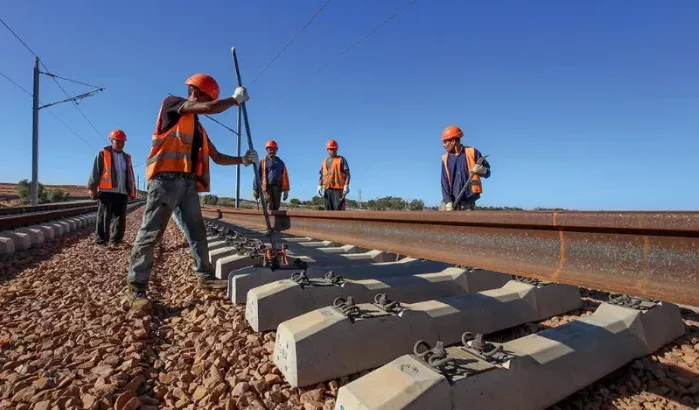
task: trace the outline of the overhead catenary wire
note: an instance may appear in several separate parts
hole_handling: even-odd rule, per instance
[[[43,61],[29,46],[1,17],[0,21],[21,44],[33,55],[38,58],[41,65],[46,71],[45,75],[50,76],[66,96],[66,98],[71,98],[71,97],[59,82],[57,78],[62,78],[51,73],[49,69]],[[106,135],[102,134],[89,119],[80,108],[78,104],[75,100],[70,100],[81,115],[101,138],[107,138]],[[81,84],[96,88],[104,88],[94,86],[84,83]],[[75,80],[64,79],[69,81],[76,82]]]
[[[91,148],[98,149],[95,145],[91,144],[66,123],[56,114],[48,108],[45,108],[53,117],[61,123],[78,138]],[[34,97],[32,93],[18,83],[2,72],[0,72],[0,76],[4,77],[6,79],[24,92],[30,97]]]
[[[305,31],[310,24],[323,10],[332,0],[326,0],[324,3],[312,16],[292,37],[279,51],[272,60],[267,63],[260,72],[254,78],[249,84],[249,87],[256,82],[261,76],[276,60],[289,46],[303,31]]]
[[[304,85],[310,81],[324,69],[370,36],[379,29],[402,13],[415,3],[418,1],[416,0],[409,0],[405,5],[391,15],[347,47],[318,68],[314,73],[310,75],[307,79],[300,82],[299,85]]]

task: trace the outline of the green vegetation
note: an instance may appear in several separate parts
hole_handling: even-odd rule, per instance
[[[69,193],[60,189],[46,189],[44,185],[38,182],[38,199],[39,203],[60,202],[68,201],[70,196]],[[21,204],[29,204],[31,201],[31,182],[27,179],[23,179],[18,182],[17,189]]]

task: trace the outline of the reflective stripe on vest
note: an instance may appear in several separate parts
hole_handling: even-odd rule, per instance
[[[329,189],[343,189],[346,183],[346,176],[344,172],[341,168],[342,160],[342,156],[338,156],[333,158],[332,164],[330,170],[328,170],[327,165],[327,158],[323,160],[322,165],[322,179],[324,188]]]
[[[472,147],[465,147],[464,154],[465,161],[466,161],[467,169],[470,173],[470,171],[476,163],[475,154],[475,149]],[[478,194],[482,193],[482,183],[478,174],[473,174],[471,178],[471,182],[470,189],[473,194]],[[448,153],[442,156],[443,165],[446,172],[447,177],[450,187],[452,187],[452,182],[450,173],[449,169],[447,165]],[[451,192],[455,195],[459,194]]]
[[[198,192],[209,192],[210,186],[209,154],[208,135],[203,126],[199,124],[202,137],[202,146],[198,153],[197,169],[192,169],[192,161],[191,154],[196,124],[195,114],[188,113],[181,116],[179,120],[173,127],[158,134],[161,122],[162,105],[161,107],[156,124],[156,129],[152,137],[151,148],[146,165],[146,177],[149,181],[156,175],[163,172],[194,173],[196,178],[196,187]]]

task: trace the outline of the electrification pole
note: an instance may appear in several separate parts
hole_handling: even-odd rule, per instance
[[[82,99],[104,90],[104,88],[99,88],[79,95],[74,97],[70,97],[64,100],[40,106],[39,95],[39,75],[42,74],[56,77],[49,73],[41,72],[39,69],[40,62],[38,57],[35,57],[35,62],[33,74],[33,115],[32,138],[32,175],[31,198],[31,204],[34,206],[38,205],[38,159],[39,137],[39,110],[45,108],[65,102],[74,101]]]
[[[241,136],[242,110],[239,106],[237,112],[238,113],[237,118],[237,156],[240,157],[241,155]],[[240,207],[240,164],[236,164],[236,192],[235,207],[238,208]]]
[[[33,114],[32,137],[32,175],[31,198],[31,204],[35,207],[38,203],[38,160],[39,118],[39,58],[35,56],[35,63],[33,73]]]

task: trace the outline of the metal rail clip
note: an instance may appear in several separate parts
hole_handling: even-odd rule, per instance
[[[452,360],[447,354],[443,341],[437,341],[434,347],[431,347],[425,340],[418,340],[413,347],[413,354],[433,368],[438,368]]]
[[[483,340],[483,335],[479,333],[475,335],[469,331],[462,334],[461,340],[462,344],[461,349],[477,356],[489,362],[501,362],[507,359],[509,357],[503,351],[503,346],[500,344],[496,345],[487,342]]]
[[[332,271],[326,272],[323,278],[315,278],[311,279],[307,277],[305,269],[300,272],[292,273],[291,278],[293,280],[301,286],[302,288],[306,286],[341,286],[345,283],[345,279],[341,276],[336,274]]]
[[[389,299],[386,293],[380,293],[375,295],[374,300],[374,305],[375,305],[383,310],[388,313],[398,313],[405,309],[403,309],[398,301],[393,301]]]
[[[552,284],[552,282],[548,281],[540,280],[540,279],[521,276],[513,275],[514,280],[537,287],[538,288],[548,285]]]
[[[649,298],[633,296],[625,294],[609,294],[609,299],[608,303],[615,305],[629,308],[642,311],[647,311],[659,305],[660,301],[651,299]]]
[[[357,318],[360,317],[361,313],[360,309],[356,305],[352,296],[349,296],[345,299],[340,297],[336,298],[333,302],[333,308],[342,314],[346,316],[352,321]]]

